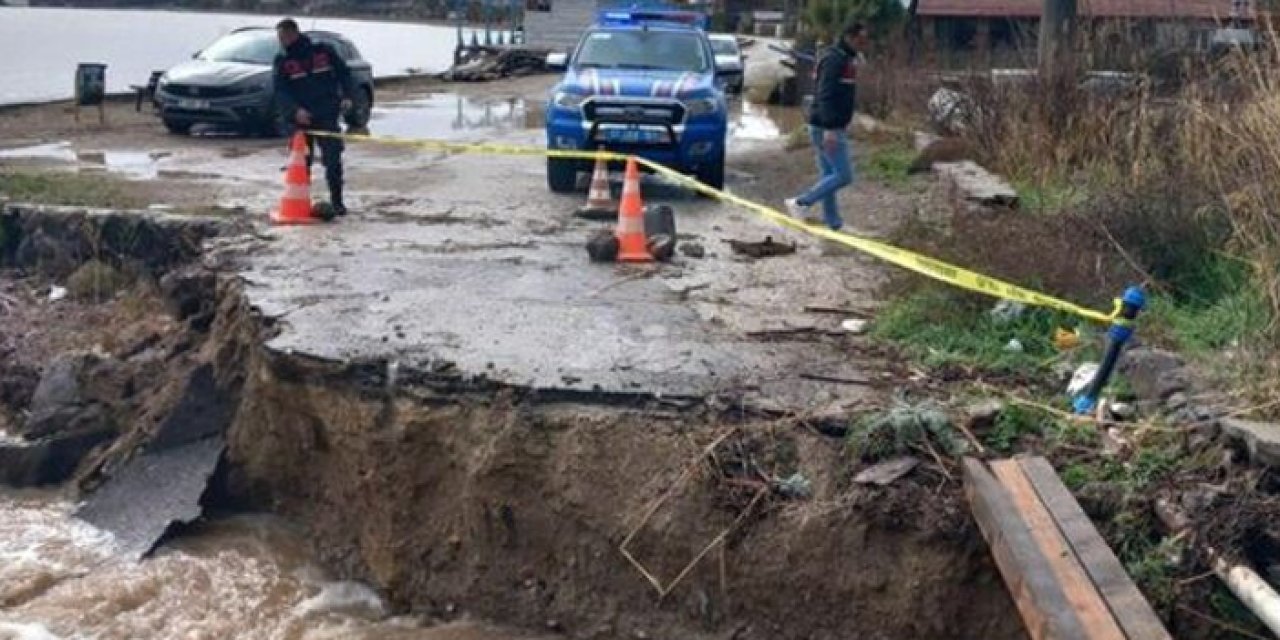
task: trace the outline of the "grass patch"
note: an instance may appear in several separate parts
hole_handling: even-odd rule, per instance
[[[874,325],[873,337],[897,344],[911,357],[930,367],[965,366],[1003,373],[1041,371],[1057,353],[1051,342],[1054,328],[1075,323],[1060,314],[1042,309],[1027,309],[1019,317],[1002,322],[988,313],[995,303],[989,299],[958,292],[952,289],[929,285],[894,301],[881,312]],[[1016,339],[1021,345],[1021,350],[1009,349],[1009,342]]]
[[[862,170],[866,176],[873,180],[892,187],[901,187],[906,185],[910,179],[908,171],[917,154],[910,147],[900,143],[872,147],[862,165]]]
[[[146,207],[146,201],[136,195],[125,181],[106,176],[64,172],[0,171],[0,194],[14,201],[44,204],[124,208]]]
[[[1019,206],[1022,210],[1037,214],[1055,213],[1078,206],[1087,200],[1088,194],[1086,190],[1068,183],[1056,181],[1039,182],[1028,180],[1015,180],[1013,185],[1019,197]]]

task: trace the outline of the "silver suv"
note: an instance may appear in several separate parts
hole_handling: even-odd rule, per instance
[[[168,131],[177,134],[187,134],[195,124],[231,125],[245,132],[273,136],[283,135],[285,127],[277,106],[273,86],[273,61],[281,50],[275,31],[269,28],[252,27],[240,29],[220,38],[185,62],[167,70],[158,82],[156,97],[160,117]],[[328,43],[344,58],[351,70],[353,84],[358,88],[353,107],[344,117],[349,127],[359,128],[367,125],[374,100],[373,69],[349,40],[339,34],[323,31],[308,31],[306,35],[314,41]]]

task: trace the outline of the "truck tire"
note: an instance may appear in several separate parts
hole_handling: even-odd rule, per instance
[[[697,179],[706,185],[721,191],[724,186],[725,169],[724,154],[722,150],[715,161],[707,165],[702,166],[697,173]]]
[[[344,115],[344,119],[348,127],[352,129],[363,129],[367,127],[371,118],[371,113],[373,105],[373,90],[369,87],[362,87],[356,92],[360,95],[353,102],[352,109]]]
[[[547,180],[550,190],[555,193],[571,193],[576,191],[578,170],[574,161],[551,158],[547,159]]]

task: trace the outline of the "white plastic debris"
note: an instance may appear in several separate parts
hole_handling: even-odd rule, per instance
[[[989,315],[998,323],[1004,324],[1017,319],[1025,312],[1026,306],[1022,303],[1010,300],[1001,300],[989,311]]]
[[[1098,363],[1089,362],[1081,364],[1076,370],[1072,377],[1067,389],[1068,395],[1073,396],[1079,395],[1086,389],[1096,376],[1100,367]]]
[[[841,322],[841,328],[845,331],[857,335],[865,333],[868,329],[870,324],[869,321],[861,319],[849,319]]]
[[[49,297],[49,301],[59,301],[65,298],[68,294],[67,288],[55,285],[50,288]]]
[[[1024,346],[1021,341],[1016,338],[1012,339],[1006,344],[1005,349],[1006,351],[1016,353],[1020,353],[1024,351]]]

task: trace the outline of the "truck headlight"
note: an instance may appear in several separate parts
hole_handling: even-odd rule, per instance
[[[696,117],[716,113],[719,109],[719,104],[717,100],[713,98],[702,98],[689,101],[685,103],[686,110],[688,117]]]
[[[552,102],[555,106],[566,109],[575,110],[579,109],[582,103],[585,99],[584,95],[562,91],[554,94]]]

